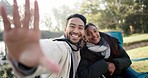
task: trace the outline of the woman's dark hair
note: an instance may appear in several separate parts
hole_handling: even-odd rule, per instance
[[[66,25],[67,23],[69,20],[69,19],[74,18],[76,17],[81,19],[84,23],[86,26],[86,18],[81,14],[76,14],[78,13],[71,15],[67,18],[67,20]]]
[[[93,23],[88,23],[85,27],[84,29],[86,30],[89,26],[93,26],[97,28]]]
[[[99,32],[101,37],[103,37],[108,43],[111,49],[111,53],[115,56],[118,57],[119,55],[119,51],[118,46],[117,42],[118,43],[116,39],[104,33],[100,32]],[[88,27],[93,26],[97,28],[93,23],[88,23],[85,27],[84,29],[86,30]]]
[[[99,32],[102,37],[107,41],[111,49],[111,54],[112,54],[117,57],[119,56],[119,46],[118,45],[119,43],[117,39],[110,36],[110,35],[100,32]]]

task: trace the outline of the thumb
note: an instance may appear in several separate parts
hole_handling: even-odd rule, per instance
[[[46,68],[54,73],[59,73],[60,72],[60,68],[57,63],[53,62],[54,61],[49,59],[45,56],[40,59],[40,64]]]

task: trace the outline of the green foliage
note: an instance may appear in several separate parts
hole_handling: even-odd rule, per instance
[[[91,22],[95,24],[101,29],[118,30],[122,30],[125,35],[127,35],[135,33],[147,33],[148,31],[148,26],[147,28],[148,22],[147,23],[148,17],[148,1],[146,0],[83,0],[80,9],[79,13],[80,12],[86,16],[88,20],[88,22]],[[130,27],[131,25],[133,30],[130,29]]]
[[[147,28],[148,23],[145,21],[148,20],[148,15],[146,10],[148,10],[148,6],[146,5],[148,2],[147,0],[135,0],[135,2],[131,5],[130,6],[128,10],[129,10],[129,12],[127,16],[125,17],[125,21],[124,25],[126,26],[124,30],[125,34],[132,34],[129,29],[129,26],[132,26],[134,30],[133,34],[134,33],[147,33],[148,31],[148,26]]]

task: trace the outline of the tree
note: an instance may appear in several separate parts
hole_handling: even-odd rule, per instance
[[[55,27],[57,30],[57,31],[61,31],[62,30],[63,31],[65,27],[66,19],[69,15],[74,13],[75,11],[76,13],[76,10],[72,8],[72,9],[69,7],[65,5],[63,5],[58,8],[54,8],[52,9],[53,15],[57,24]]]
[[[42,28],[43,26],[47,28],[48,31],[52,31],[53,30],[52,23],[53,25],[52,20],[52,19],[50,15],[51,14],[44,14],[46,15],[42,18],[44,19],[41,19],[41,24]]]
[[[147,33],[148,31],[148,26],[147,28],[148,22],[147,24],[148,16],[148,4],[147,6],[148,2],[147,0],[134,0],[134,4],[130,5],[130,8],[127,10],[131,11],[126,17],[125,25],[129,25],[132,29],[133,30],[135,31],[131,32],[131,30],[130,32],[131,28],[128,32],[127,30],[128,33],[127,34],[131,33],[129,34],[136,33]]]
[[[106,28],[110,30],[119,30],[123,32],[125,34],[139,33],[143,33],[148,32],[148,26],[147,28],[148,22],[147,23],[148,17],[148,1],[146,0],[83,0],[81,6],[79,13],[80,11],[83,14],[85,14],[88,20],[88,22],[91,22],[95,24],[101,29]]]
[[[86,16],[88,20],[88,22],[92,22],[97,25],[99,29],[107,28],[110,29],[114,29],[117,27],[114,27],[118,20],[117,21],[115,14],[114,16],[114,12],[110,9],[108,2],[104,0],[83,0],[83,3],[82,1],[80,12],[86,15]]]
[[[100,23],[99,20],[101,17],[100,18],[101,14],[100,11],[98,10],[100,10],[98,2],[98,0],[83,0],[81,4],[79,12],[85,15],[87,19],[88,22],[92,22],[98,26],[99,26]],[[101,21],[101,20],[100,19],[100,21]]]

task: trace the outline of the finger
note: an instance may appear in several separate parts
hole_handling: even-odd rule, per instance
[[[5,10],[4,6],[1,6],[1,14],[3,21],[4,26],[4,30],[7,31],[11,29],[11,24],[7,16],[6,10]]]
[[[25,28],[29,28],[30,15],[30,4],[29,0],[25,0],[25,16],[23,22],[23,27]]]
[[[34,7],[35,7],[34,14],[34,29],[38,31],[39,29],[39,11],[38,2],[35,0]]]
[[[109,74],[111,75],[112,74],[112,70],[109,70]]]
[[[20,16],[18,10],[18,6],[16,0],[13,0],[14,3],[13,8],[13,19],[14,25],[16,28],[20,28],[21,27]]]
[[[113,75],[113,72],[111,72],[110,75]]]
[[[42,57],[40,60],[40,64],[47,68],[48,70],[54,72],[55,73],[57,73],[61,70],[60,69],[58,65],[59,64],[57,64],[51,60],[50,60],[46,57]]]

